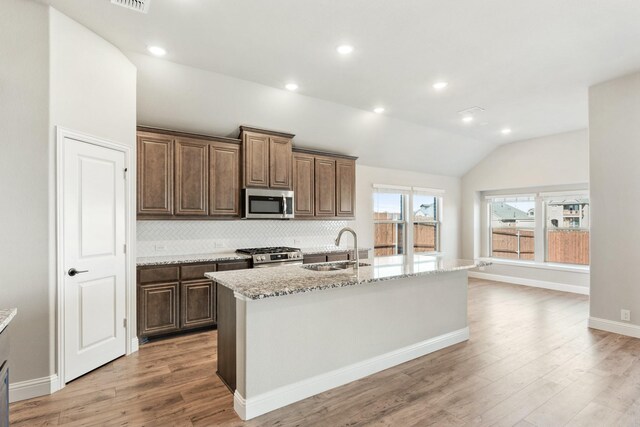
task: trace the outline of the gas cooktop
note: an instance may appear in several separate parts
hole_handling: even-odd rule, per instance
[[[242,254],[250,255],[252,258],[254,268],[263,267],[268,267],[289,264],[302,264],[303,258],[302,252],[299,248],[285,247],[264,247],[260,248],[249,248],[237,249],[236,252]]]

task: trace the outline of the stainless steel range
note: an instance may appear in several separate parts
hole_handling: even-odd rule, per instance
[[[262,248],[255,248],[237,249],[236,252],[240,254],[251,255],[254,268],[268,267],[272,267],[284,265],[301,264],[303,263],[303,254],[299,248],[283,247],[264,247]]]

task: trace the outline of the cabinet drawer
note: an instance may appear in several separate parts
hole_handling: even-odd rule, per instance
[[[346,253],[331,253],[327,254],[327,260],[328,262],[339,261],[345,261],[349,259],[349,254],[345,252]]]
[[[366,250],[363,250],[359,251],[359,260],[368,259],[368,251]],[[355,258],[354,252],[353,251],[349,253],[349,258],[350,260],[354,260]]]
[[[246,269],[250,268],[251,264],[249,260],[243,260],[241,261],[236,261],[220,263],[217,264],[217,271],[226,271],[235,270]]]
[[[327,258],[326,255],[322,254],[314,254],[312,255],[304,255],[303,262],[305,264],[320,263],[327,262]]]
[[[171,282],[179,280],[179,266],[168,266],[164,267],[142,268],[138,270],[138,283],[142,284],[164,282]]]
[[[203,275],[208,272],[212,272],[216,271],[216,264],[210,263],[206,264],[184,265],[181,267],[180,280],[209,280]]]

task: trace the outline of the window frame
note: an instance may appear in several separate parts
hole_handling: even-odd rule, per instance
[[[411,207],[410,211],[411,219],[410,223],[411,237],[411,254],[432,255],[441,253],[441,226],[442,206],[443,196],[424,191],[414,190],[409,194]],[[415,252],[414,225],[416,224],[427,224],[435,226],[435,237],[434,250],[426,252]],[[419,195],[433,197],[435,205],[434,212],[434,220],[420,219],[415,214],[416,209],[415,200],[415,195]]]
[[[555,230],[590,231],[591,222],[590,217],[591,202],[588,188],[575,188],[555,191],[543,191],[539,189],[514,193],[486,192],[481,192],[484,206],[482,211],[486,217],[480,219],[484,225],[480,234],[481,240],[481,259],[493,261],[497,264],[503,263],[508,264],[517,264],[543,267],[547,266],[562,270],[588,271],[591,264],[577,264],[552,261],[548,261],[548,221],[547,202],[552,199],[565,198],[584,198],[588,200],[589,212],[589,227],[556,227]],[[492,226],[492,220],[491,202],[502,199],[517,198],[531,197],[535,200],[534,223],[534,260],[528,260],[493,257]]]
[[[374,256],[396,256],[400,255],[411,256],[418,255],[433,256],[441,253],[441,236],[444,196],[444,190],[426,189],[411,187],[379,186],[374,185],[372,196],[374,203],[371,215],[375,215],[375,198],[377,193],[396,194],[401,196],[402,211],[404,214],[400,220],[383,220],[373,219],[374,249]],[[375,236],[376,224],[403,224],[403,253],[392,255],[375,255]],[[431,224],[435,225],[435,250],[427,252],[414,252],[414,223],[423,224]],[[414,195],[426,195],[434,198],[436,202],[436,207],[434,211],[435,220],[419,219],[415,216]]]

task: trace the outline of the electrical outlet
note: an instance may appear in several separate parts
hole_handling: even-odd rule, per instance
[[[167,249],[166,245],[162,244],[156,244],[155,247],[155,251],[158,252],[163,252],[167,250]]]
[[[622,309],[621,310],[621,320],[624,321],[631,321],[631,314],[630,310]]]
[[[298,245],[300,242],[300,240],[298,239],[293,239],[293,243],[294,245]]]

